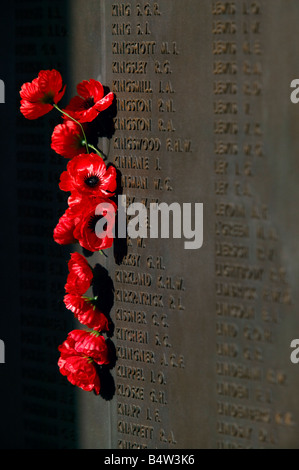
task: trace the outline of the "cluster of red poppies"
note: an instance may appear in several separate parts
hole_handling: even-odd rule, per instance
[[[61,373],[66,376],[71,383],[78,386],[84,390],[90,391],[93,390],[98,394],[100,390],[100,382],[96,367],[94,363],[101,365],[109,363],[109,351],[104,337],[101,333],[108,331],[109,327],[108,317],[97,308],[96,304],[97,298],[84,295],[91,286],[93,278],[93,272],[86,259],[79,253],[73,252],[68,263],[69,272],[65,286],[66,295],[64,297],[64,301],[66,308],[70,310],[78,320],[82,324],[91,329],[93,331],[74,330],[70,332],[66,340],[58,348],[61,354],[58,363],[59,368]]]
[[[111,92],[105,95],[104,88],[100,82],[92,79],[83,81],[77,85],[78,96],[73,97],[65,109],[60,109],[57,104],[63,96],[65,91],[60,73],[55,70],[42,70],[32,82],[23,84],[20,91],[21,101],[21,113],[28,119],[37,119],[55,108],[62,114],[63,122],[55,127],[51,140],[51,148],[60,155],[69,159],[66,170],[61,174],[59,186],[62,191],[69,192],[67,208],[54,230],[54,241],[63,245],[77,242],[88,251],[95,252],[111,247],[113,242],[113,234],[107,228],[113,226],[117,208],[112,199],[117,188],[116,171],[114,167],[105,165],[101,152],[87,141],[88,124],[112,104],[115,95]],[[93,271],[84,256],[76,252],[72,254],[68,264],[69,272],[65,288],[66,293],[64,300],[66,308],[70,310],[80,323],[92,330],[86,331],[80,329],[70,332],[66,340],[59,346],[60,356],[58,363],[60,371],[74,385],[88,391],[94,390],[97,395],[100,390],[100,382],[96,365],[109,364],[109,352],[106,341],[102,333],[109,330],[108,318],[96,306],[97,298],[85,296],[93,280]],[[95,225],[103,218],[106,226],[100,237]]]

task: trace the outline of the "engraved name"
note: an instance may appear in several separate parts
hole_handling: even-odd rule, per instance
[[[162,295],[157,294],[153,293],[141,292],[127,290],[117,289],[115,295],[116,301],[135,304],[145,305],[150,306],[159,307],[163,308],[164,307]]]
[[[233,423],[223,422],[221,421],[217,423],[217,431],[218,433],[232,436],[236,438],[251,439],[253,428],[248,426],[243,426]]]
[[[149,168],[149,159],[148,157],[140,156],[132,156],[118,155],[114,157],[114,163],[117,168],[122,169],[131,169],[144,170],[148,170]]]
[[[161,143],[160,139],[156,138],[145,138],[125,137],[115,137],[113,143],[114,149],[119,150],[129,150],[152,151],[159,151],[161,147]]]
[[[143,55],[156,54],[156,41],[143,41],[139,42],[121,41],[116,42],[112,42],[112,54],[123,54],[125,55],[130,54]]]
[[[218,237],[218,235],[236,237],[241,237],[248,238],[249,236],[249,225],[245,224],[236,223],[230,222],[217,222],[215,225],[215,232]]]
[[[118,404],[117,402],[117,413],[120,415],[129,417],[134,418],[139,418],[139,416],[141,412],[141,407],[137,405],[124,403],[119,402]]]
[[[249,253],[249,247],[244,245],[236,244],[221,242],[216,242],[215,245],[215,255],[221,257],[225,257],[238,258],[242,259],[244,258],[248,259]]]
[[[114,123],[115,127],[116,130],[141,131],[151,131],[152,129],[152,119],[150,118],[145,118],[137,117],[139,118],[131,117],[127,118],[123,117],[119,117],[114,119]]]
[[[265,409],[254,407],[247,406],[242,404],[237,404],[239,405],[219,401],[217,404],[217,412],[219,415],[228,416],[234,418],[240,419],[257,422],[270,423],[271,421],[271,413],[270,409]]]
[[[256,366],[251,367],[240,363],[230,362],[216,362],[216,371],[217,375],[235,378],[239,379],[257,381],[261,381],[263,377],[263,373],[261,368]]]
[[[150,274],[146,273],[141,273],[137,272],[137,273],[131,271],[129,272],[122,270],[116,270],[115,273],[115,281],[119,283],[130,284],[132,285],[151,286],[152,282],[152,277]]]
[[[153,435],[154,429],[152,426],[148,426],[124,421],[119,421],[117,426],[118,432],[125,434],[147,439],[153,439]]]
[[[216,302],[216,315],[218,316],[231,318],[246,319],[254,319],[255,317],[255,312],[253,307],[252,306],[248,306],[241,304],[232,304],[228,302]]]
[[[131,380],[141,381],[145,381],[144,373],[143,369],[138,367],[121,365],[118,365],[116,369],[116,375],[119,377]]]
[[[144,189],[148,189],[148,177],[146,176],[140,176],[122,175],[121,180],[123,189],[124,188]]]
[[[248,387],[241,384],[236,383],[232,382],[217,382],[216,387],[216,391],[218,395],[227,396],[232,397],[230,398],[245,399],[249,399],[250,394],[249,393],[249,389]]]
[[[224,15],[228,14],[231,15],[235,15],[236,13],[236,3],[231,1],[229,2],[224,2],[218,1],[212,3],[212,14],[215,15]]]
[[[122,308],[118,308],[116,311],[116,320],[120,321],[129,322],[140,324],[145,324],[147,323],[146,318],[146,313],[142,311],[128,310],[126,310]]]
[[[112,83],[112,91],[115,93],[153,93],[152,85],[150,80],[132,80],[120,79],[118,80],[113,80]]]
[[[136,348],[131,348],[123,346],[119,346],[118,348],[117,346],[117,355],[118,359],[130,360],[131,361],[141,362],[154,364],[155,362],[155,355],[153,351],[140,349]]]
[[[215,270],[216,276],[225,277],[235,278],[240,279],[254,280],[263,281],[264,269],[257,266],[236,265],[230,264],[224,264],[216,263]]]
[[[138,386],[138,387],[131,385],[119,383],[117,385],[117,395],[123,397],[141,400],[144,400],[144,388]]]
[[[241,284],[228,283],[224,283],[218,282],[220,283],[216,283],[216,295],[219,296],[223,296],[237,298],[241,298],[245,300],[255,300],[257,297],[257,289],[254,287],[249,286]]]
[[[117,110],[119,111],[132,112],[151,112],[152,110],[152,101],[151,99],[125,98],[118,98],[117,101]]]
[[[149,335],[148,331],[146,331],[131,329],[121,327],[117,327],[116,330],[116,339],[119,340],[124,341],[135,342],[143,344],[148,344],[149,342]]]

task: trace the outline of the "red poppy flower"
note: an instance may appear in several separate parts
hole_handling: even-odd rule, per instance
[[[75,347],[76,351],[85,355],[93,359],[97,364],[102,365],[108,365],[110,361],[109,360],[109,352],[107,344],[105,339],[100,333],[93,331],[89,332],[78,330],[78,334],[75,334],[76,339],[77,338]]]
[[[82,198],[82,194],[81,194],[74,190],[70,195],[68,198],[68,205],[70,209],[73,207],[76,207],[80,202],[81,204]],[[71,212],[73,211],[69,211]]]
[[[64,302],[67,309],[72,311],[74,314],[76,316],[80,314],[85,311],[86,300],[81,296],[83,295],[75,294],[68,294],[64,296]]]
[[[95,367],[94,362],[101,365],[109,363],[108,354],[108,350],[106,342],[104,338],[98,334],[86,332],[81,330],[74,330],[69,333],[67,339],[57,348],[61,352],[58,362],[59,369],[62,375],[66,376],[70,383],[86,391],[93,391],[98,395],[100,391],[100,381]]]
[[[43,70],[39,72],[38,77],[31,82],[24,83],[21,88],[20,92],[21,100],[21,104],[20,111],[26,118],[32,120],[44,115],[53,109],[53,103],[57,104],[61,99],[65,92],[65,85],[63,88],[62,78],[59,72],[53,69],[54,70]]]
[[[92,252],[99,251],[111,247],[113,243],[114,234],[115,218],[117,208],[114,202],[108,199],[102,198],[90,198],[84,197],[79,204],[73,204],[72,209],[76,218],[76,224],[73,233],[73,235],[82,247]]]
[[[61,374],[67,377],[67,378],[72,385],[77,386],[85,391],[93,391],[98,395],[100,391],[100,380],[95,367],[90,361],[89,358],[83,356],[83,355],[78,354],[75,350],[74,354],[67,357],[59,357],[58,364]]]
[[[85,298],[78,294],[67,294],[64,298],[64,302],[67,309],[72,311],[79,322],[88,327],[96,331],[109,331],[109,322],[106,316],[98,309],[93,304],[91,300]]]
[[[86,147],[84,143],[84,137],[81,129],[79,125],[73,121],[69,120],[64,123],[57,125],[54,129],[51,139],[51,147],[55,152],[64,157],[70,159],[79,154],[86,153]]]
[[[76,192],[71,204],[60,219],[53,233],[54,240],[58,243],[64,245],[74,243],[78,241],[81,246],[91,252],[99,251],[111,247],[113,243],[114,235],[115,218],[117,209],[116,203],[107,198],[91,198],[86,196],[79,198]]]
[[[79,96],[76,96],[71,99],[68,105],[64,110],[64,111],[80,123],[93,121],[98,115],[102,111],[108,108],[112,103],[114,99],[114,93],[111,92],[104,96],[104,88],[102,84],[94,79],[87,81],[85,80],[77,85],[77,92]]]
[[[71,258],[68,263],[69,272],[66,283],[65,288],[66,292],[70,294],[78,294],[82,295],[88,290],[91,284],[93,277],[93,272],[85,258],[79,253],[75,252],[71,254]]]
[[[54,230],[53,235],[55,242],[63,245],[75,243],[76,239],[74,238],[73,233],[75,226],[75,219],[71,212],[69,207],[59,220]]]
[[[94,362],[100,365],[105,365],[109,364],[109,352],[107,344],[104,337],[97,332],[91,331],[93,332],[86,331],[79,329],[75,329],[69,333],[67,338],[58,348],[63,358],[67,358],[75,353],[83,354],[89,358],[92,358]]]
[[[89,154],[82,154],[75,157],[68,163],[67,168],[68,169],[61,174],[59,188],[64,191],[75,191],[95,196],[105,197],[114,195],[117,187],[116,176],[116,170],[114,166],[110,166],[107,168],[102,158],[98,155],[94,153]]]

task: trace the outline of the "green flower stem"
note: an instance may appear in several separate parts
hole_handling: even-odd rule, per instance
[[[92,297],[84,296],[83,294],[82,298],[86,300],[87,302],[91,302],[92,303],[96,302],[98,298],[98,296]]]
[[[61,113],[63,114],[73,121],[77,123],[80,127],[83,135],[84,141],[86,148],[88,154],[89,152],[89,148],[88,150],[89,145],[88,145],[86,136],[82,125],[75,119],[67,113],[59,108],[54,102],[53,107],[56,109]]]
[[[96,336],[97,337],[102,336],[100,332],[95,330],[91,331],[90,330],[90,335]]]
[[[89,152],[89,148],[93,149],[103,160],[105,159],[104,155],[95,147],[87,142],[87,140],[83,127],[80,122],[79,122],[67,113],[59,108],[57,104],[53,103],[53,107],[58,110],[61,114],[63,114],[76,123],[80,126],[82,133],[84,138],[83,143],[86,147],[86,150],[88,154]],[[98,298],[97,297],[93,298],[91,298],[83,296],[86,300],[90,302],[94,301]],[[102,255],[107,256],[101,249],[99,252]]]
[[[104,156],[97,148],[90,144],[88,144],[88,148],[89,147],[95,151],[104,161],[105,158]]]

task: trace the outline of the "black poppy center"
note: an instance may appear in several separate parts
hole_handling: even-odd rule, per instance
[[[103,215],[93,215],[90,219],[88,223],[88,228],[94,233],[96,233],[96,226],[97,222],[103,218]],[[107,229],[107,223],[105,223],[103,227],[103,230],[106,231]]]
[[[84,181],[86,185],[92,188],[98,185],[99,181],[100,181],[98,176],[96,175],[93,175],[86,177]]]
[[[95,102],[94,104],[94,97],[92,96],[90,97],[89,97],[85,100],[84,104],[84,108],[87,109],[88,109],[94,106]]]
[[[48,93],[44,94],[43,98],[41,99],[42,103],[46,104],[50,104],[53,105],[54,95],[55,95],[54,92],[50,91]]]

